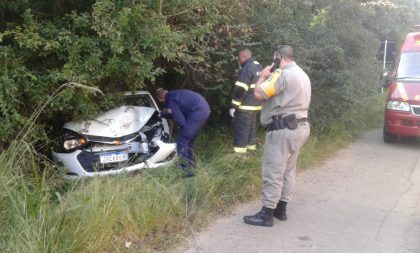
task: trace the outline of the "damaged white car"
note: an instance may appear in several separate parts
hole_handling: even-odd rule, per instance
[[[145,91],[138,92],[126,92],[124,105],[98,115],[94,119],[81,122],[68,122],[63,126],[65,133],[60,140],[60,147],[52,152],[53,160],[67,169],[66,178],[72,178],[102,176],[135,171],[145,168],[154,168],[168,164],[174,159],[176,151],[176,144],[170,142],[170,130],[167,121],[159,116],[159,108],[150,93]]]

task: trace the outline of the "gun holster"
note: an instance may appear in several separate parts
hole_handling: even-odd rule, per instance
[[[283,122],[284,121],[287,128],[291,130],[295,130],[298,126],[298,122],[296,118],[296,115],[294,114],[290,114],[283,118]]]
[[[284,117],[283,117],[280,115],[273,116],[272,119],[273,120],[271,124],[270,124],[265,128],[267,132],[283,129],[287,128],[291,130],[295,130],[298,126],[299,123],[297,119],[295,114],[290,114]]]

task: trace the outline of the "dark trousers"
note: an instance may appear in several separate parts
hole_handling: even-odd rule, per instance
[[[176,139],[177,149],[178,154],[181,158],[181,168],[189,168],[194,166],[194,151],[195,141],[201,129],[204,125],[208,118],[211,112],[198,112],[188,116],[186,120],[186,124],[181,130]]]
[[[258,111],[253,111],[237,110],[235,113],[233,122],[234,132],[234,148],[245,148],[250,145],[256,145],[257,125]]]

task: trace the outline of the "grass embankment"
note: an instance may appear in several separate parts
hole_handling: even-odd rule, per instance
[[[73,182],[65,182],[55,173],[47,172],[39,176],[36,163],[36,155],[27,143],[22,140],[15,142],[10,149],[0,155],[0,252],[146,252],[166,249],[190,235],[193,231],[206,225],[209,214],[226,214],[234,204],[257,198],[260,194],[260,158],[239,158],[231,154],[231,136],[222,130],[201,135],[199,146],[200,156],[196,178],[182,179],[175,168],[163,168],[155,170],[146,170],[136,175],[126,175]],[[312,127],[312,136],[303,150],[299,163],[299,168],[307,168],[317,163],[347,143],[362,130],[371,127],[379,127],[382,117],[382,100],[380,98],[361,109],[359,114],[349,115],[354,126],[350,132],[339,121],[328,134],[320,134]],[[126,242],[131,243],[129,248],[125,249]]]

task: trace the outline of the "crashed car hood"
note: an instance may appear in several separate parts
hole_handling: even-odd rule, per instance
[[[116,108],[98,115],[94,119],[86,121],[78,122],[72,121],[65,124],[63,128],[77,132],[84,135],[114,138],[122,137],[137,132],[147,123],[157,109],[149,107],[129,106],[122,106],[117,108]]]

